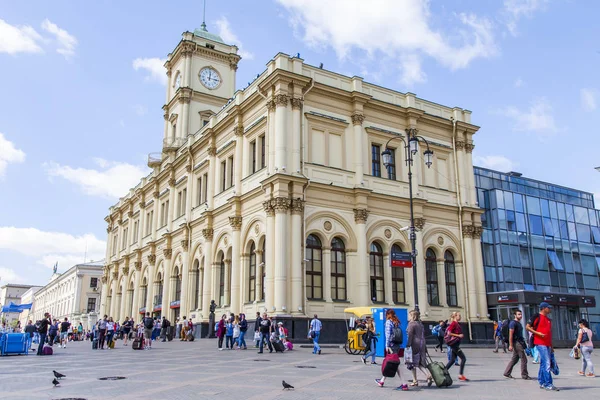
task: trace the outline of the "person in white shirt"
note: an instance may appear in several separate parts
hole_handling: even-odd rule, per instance
[[[115,329],[115,323],[112,317],[110,317],[107,323],[107,341],[108,349],[112,348],[111,347],[111,343],[112,343],[114,339]]]
[[[181,340],[183,341],[187,341],[188,323],[186,316],[183,316],[183,318],[181,322]]]

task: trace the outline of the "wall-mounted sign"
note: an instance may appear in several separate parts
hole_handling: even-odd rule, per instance
[[[412,261],[412,257],[410,252],[400,252],[392,251],[391,254],[391,266],[394,267],[408,268],[412,268],[413,264]]]
[[[555,298],[554,297],[553,295],[544,295],[543,297],[543,301],[547,301],[545,302],[551,301]]]
[[[155,312],[160,311],[162,311],[162,305],[156,305],[153,307],[153,311]]]
[[[146,307],[143,307],[139,309],[139,313],[141,314],[145,314],[146,310]]]
[[[498,295],[497,299],[498,303],[517,303],[518,301],[518,296],[516,295]]]
[[[174,301],[170,302],[170,307],[171,309],[175,309],[180,308],[180,301],[178,300],[179,301]]]
[[[595,307],[596,301],[595,303],[595,298],[591,297],[583,297],[582,300],[583,300],[583,304],[584,306]]]

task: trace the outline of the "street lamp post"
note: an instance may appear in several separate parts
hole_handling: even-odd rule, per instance
[[[413,158],[418,152],[419,140],[426,144],[427,149],[423,154],[427,167],[430,168],[432,164],[433,152],[429,147],[428,142],[423,137],[418,135],[418,130],[415,128],[405,128],[406,136],[406,140],[401,136],[397,136],[389,139],[385,146],[385,150],[382,152],[383,162],[386,169],[395,164],[392,158],[392,151],[388,146],[391,141],[395,139],[400,139],[404,144],[406,164],[408,168],[409,200],[410,208],[410,229],[411,255],[413,272],[414,300],[415,310],[419,311],[417,272],[416,231],[414,221],[413,201],[412,180],[412,172]]]

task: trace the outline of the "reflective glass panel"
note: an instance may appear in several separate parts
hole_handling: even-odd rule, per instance
[[[527,210],[529,214],[540,215],[541,215],[541,209],[539,201],[539,199],[535,197],[529,196],[527,196]]]

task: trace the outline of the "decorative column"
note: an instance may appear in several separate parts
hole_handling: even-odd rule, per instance
[[[460,183],[459,188],[461,200],[463,205],[469,201],[468,182],[465,177],[466,168],[464,152],[465,142],[462,140],[456,140],[455,145],[457,161],[458,169],[458,176],[454,179],[458,178]],[[455,188],[451,188],[451,190],[455,190]]]
[[[322,264],[321,268],[322,274],[322,296],[323,300],[330,303],[332,302],[331,285],[331,248],[328,243],[322,244]]]
[[[216,176],[215,173],[216,155],[217,147],[211,147],[207,149],[209,160],[208,183],[207,188],[206,199],[208,210],[212,210],[214,207],[214,196]]]
[[[179,99],[182,104],[182,118],[181,129],[179,130],[181,138],[185,138],[188,136],[189,118],[189,112],[191,97],[191,89],[184,88],[186,89],[179,89],[182,90],[180,99]]]
[[[465,143],[466,159],[467,165],[466,163],[468,181],[469,193],[469,201],[470,205],[475,206],[477,200],[474,175],[473,168],[472,153],[475,146],[472,141]],[[487,310],[485,314],[487,316]]]
[[[356,112],[351,115],[353,125],[354,135],[354,155],[355,181],[355,185],[359,185],[363,182],[364,178],[364,170],[363,153],[365,149],[362,145],[363,141],[363,129],[362,124],[364,120],[364,114]]]
[[[262,204],[266,214],[266,243],[265,265],[262,267],[265,268],[265,281],[264,285],[265,295],[265,307],[269,313],[272,311],[274,306],[274,262],[275,240],[275,211],[270,201],[266,201]]]
[[[385,300],[384,298],[385,303],[390,304],[394,304],[393,297],[392,273],[392,269],[390,259],[390,253],[384,253],[383,256],[384,285],[385,295]]]
[[[274,307],[278,313],[284,313],[285,309],[289,306],[287,299],[287,258],[288,254],[289,216],[288,212],[290,208],[290,200],[285,197],[277,197],[270,200],[275,213],[274,267]]]
[[[437,270],[438,278],[438,288],[439,300],[440,306],[444,307],[448,307],[447,294],[447,284],[445,272],[445,262],[444,258],[437,258],[436,261]]]
[[[302,315],[306,311],[302,308],[304,291],[303,280],[303,256],[302,251],[303,247],[302,228],[302,221],[304,213],[304,201],[298,199],[292,200],[291,213],[291,247],[291,303],[289,306],[289,314]]]
[[[276,105],[275,116],[275,167],[279,169],[279,172],[283,172],[282,167],[287,167],[287,148],[288,146],[286,138],[287,121],[287,106],[289,102],[289,97],[285,94],[280,93],[275,95],[273,99]]]
[[[353,300],[354,304],[365,305],[371,304],[369,283],[370,281],[370,273],[367,249],[366,224],[368,218],[369,212],[367,209],[353,209],[356,226],[357,244],[357,255],[358,259],[356,265],[358,269],[355,289],[356,294]]]
[[[202,316],[203,320],[208,321],[210,312],[211,292],[212,287],[211,282],[211,272],[213,265],[212,248],[213,232],[212,228],[202,229],[202,234],[204,238],[204,255],[202,298]]]
[[[124,283],[124,287],[121,288],[122,292],[118,317],[119,318],[118,322],[122,320],[124,315],[126,315],[127,305],[128,307],[127,301],[128,303],[128,275],[129,269],[127,265],[126,263],[126,265],[123,269]],[[117,321],[116,319],[115,322],[117,322]]]
[[[425,218],[414,218],[414,224],[416,228],[416,243],[415,247],[417,252],[417,273],[419,305],[420,311],[422,315],[429,311],[429,306],[427,292],[427,280],[425,258],[426,252],[423,243],[423,231],[425,222]],[[414,304],[414,297],[412,301]]]
[[[116,299],[118,298],[117,294],[118,282],[117,283],[118,275],[118,270],[112,273],[112,279],[113,277],[112,286],[112,294],[110,310],[109,316],[114,316],[116,312],[118,300]],[[115,269],[118,269],[118,266],[116,266]]]
[[[267,169],[268,173],[273,173],[275,166],[275,150],[276,146],[275,127],[275,112],[276,106],[275,101],[271,99],[267,101],[266,106],[268,111],[267,128],[267,138],[265,146]]]
[[[145,203],[144,201],[140,201],[139,206],[139,210],[138,235],[137,239],[138,245],[138,249],[139,249],[143,248],[143,244],[142,242],[144,235],[146,223],[145,212]]]
[[[255,291],[255,297],[253,301],[256,303],[262,301],[262,278],[265,265],[261,265],[263,257],[262,258],[263,252],[260,248],[255,250],[256,268]],[[249,300],[252,301],[252,299]],[[250,256],[251,258],[251,253]]]
[[[223,305],[231,306],[231,282],[232,284],[231,275],[231,265],[232,259],[223,259],[225,271],[224,274],[224,298]],[[221,275],[216,275],[219,276]]]
[[[230,309],[235,315],[239,314],[241,305],[241,272],[240,261],[241,257],[240,246],[240,237],[241,233],[242,217],[238,216],[229,217],[229,221],[233,232],[232,247],[231,274],[231,296]]]
[[[191,287],[190,282],[191,275],[190,270],[192,260],[190,260],[189,246],[189,242],[188,238],[192,233],[190,230],[184,238],[180,243],[183,250],[181,274],[182,276],[181,283],[181,287],[180,310],[182,316],[188,316],[191,308],[189,304],[191,297],[191,293],[189,293]],[[188,176],[188,181],[190,178]]]
[[[234,182],[232,182],[236,195],[240,197],[242,189],[241,185],[243,166],[243,137],[244,127],[241,125],[239,125],[234,128],[235,142],[234,165],[233,163],[234,173]]]
[[[143,301],[145,301],[144,307],[146,308],[146,312],[152,313],[154,302],[155,290],[154,286],[155,272],[156,254],[151,254],[147,256],[148,265],[147,274],[148,274],[147,279],[147,298]]]
[[[473,226],[472,246],[474,254],[473,259],[472,269],[475,274],[476,285],[475,289],[477,293],[478,312],[481,319],[487,319],[488,310],[487,303],[487,296],[485,282],[484,266],[483,265],[481,245],[481,237],[483,230],[481,226]]]
[[[296,173],[297,171],[301,171],[301,145],[302,133],[301,129],[302,125],[301,121],[302,115],[301,110],[302,112],[303,98],[291,98],[292,112],[292,159],[290,169],[290,173]],[[296,312],[298,309],[292,309],[291,312]]]
[[[176,190],[175,185],[176,181],[173,173],[172,176],[168,183],[169,185],[169,199],[168,210],[166,210],[167,214],[167,227],[169,232],[173,232],[173,223],[174,211],[176,207],[175,202],[175,192]]]
[[[131,307],[131,317],[134,318],[134,321],[137,321],[139,315],[140,301],[140,295],[141,273],[141,268],[142,264],[141,261],[135,261],[134,264],[135,271],[134,286],[133,303]]]
[[[467,276],[468,292],[467,290],[470,314],[469,317],[472,320],[477,318],[476,314],[478,313],[476,276],[475,266],[473,258],[473,249],[472,240],[474,227],[471,225],[463,225],[462,232],[464,239],[465,257],[467,258],[463,261],[463,265],[466,270]]]
[[[159,194],[160,194],[158,186],[157,185],[155,192],[153,193],[154,199],[154,208],[152,216],[151,234],[152,242],[156,241],[157,237],[158,224],[159,204]]]
[[[170,296],[172,292],[171,286],[174,285],[174,280],[172,274],[171,276],[173,270],[171,261],[172,255],[172,248],[166,248],[162,250],[165,258],[163,273],[163,286],[162,303],[161,305],[162,309],[161,314],[169,319],[170,319],[169,309],[170,303]]]
[[[102,285],[101,298],[99,312],[103,315],[108,313],[107,294],[108,296],[108,279],[105,271],[101,278]]]

